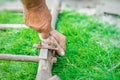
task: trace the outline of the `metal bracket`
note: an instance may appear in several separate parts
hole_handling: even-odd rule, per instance
[[[43,49],[48,49],[53,50],[57,50],[59,49],[55,47],[50,45],[46,46],[47,45],[38,44],[34,44],[33,46],[34,48]]]
[[[39,58],[42,59],[46,59],[47,61],[48,53],[48,49],[44,49],[42,47],[39,53]],[[43,42],[42,43],[43,46],[48,46],[48,44]]]

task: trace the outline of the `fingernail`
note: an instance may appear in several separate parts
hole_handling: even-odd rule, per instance
[[[62,52],[58,55],[63,56],[65,55],[65,52]]]

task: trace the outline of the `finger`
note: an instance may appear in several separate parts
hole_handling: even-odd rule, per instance
[[[51,44],[50,40],[51,42],[50,37],[46,38],[47,39],[43,39],[40,33],[38,34],[40,39],[44,42],[48,44]]]
[[[63,56],[65,55],[65,51],[64,50],[58,43],[54,37],[50,36],[51,40],[57,45],[58,49],[57,51],[58,55]]]
[[[66,37],[60,33],[58,33],[58,32],[54,30],[55,31],[51,31],[50,34],[50,35],[54,37],[63,49],[66,50]]]

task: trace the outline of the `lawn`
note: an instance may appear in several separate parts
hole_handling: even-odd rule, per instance
[[[54,65],[53,70],[53,75],[56,74],[62,79],[60,80],[120,80],[120,29],[116,28],[114,25],[110,25],[107,23],[103,23],[96,19],[96,17],[79,14],[75,12],[62,12],[59,16],[56,26],[58,31],[64,34],[67,38],[67,49],[66,54],[63,58],[58,56],[58,60],[56,64]],[[0,53],[23,54],[21,55],[38,55],[37,49],[33,48],[33,44],[37,43],[41,42],[40,41],[36,32],[31,29],[19,29],[21,30],[7,29],[9,30],[0,31]],[[37,70],[37,63],[13,62],[15,61],[0,61],[0,80],[34,80]],[[23,23],[23,19],[22,16],[24,16],[20,13],[15,13],[7,11],[8,12],[4,12],[0,13],[0,23]]]

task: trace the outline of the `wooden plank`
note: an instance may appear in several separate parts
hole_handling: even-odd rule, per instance
[[[6,60],[11,61],[9,60],[13,61],[17,61],[28,62],[39,62],[40,60],[41,59],[37,56],[31,56],[23,55],[19,55],[5,54],[0,54],[0,60]]]
[[[52,58],[53,58],[51,53],[52,53],[49,49],[48,54],[47,60],[42,59],[39,61],[38,74],[37,72],[36,80],[48,80],[52,75],[52,73],[51,72],[53,63]]]
[[[45,59],[46,57],[46,53],[47,55],[47,59],[46,60],[42,59],[39,61],[39,65],[36,77],[36,80],[47,80],[52,77],[52,73],[51,72],[53,64],[53,62],[54,62],[52,58],[53,58],[53,52],[50,51],[52,50],[45,49],[41,49],[40,54],[45,54]],[[52,20],[51,24],[54,29],[55,27],[56,22],[59,12],[60,11],[58,11],[60,7],[60,0],[52,0],[52,4],[55,6],[52,8],[51,15],[52,13]]]
[[[11,28],[18,29],[24,28],[28,28],[26,25],[22,24],[0,24],[0,30],[3,30]]]

